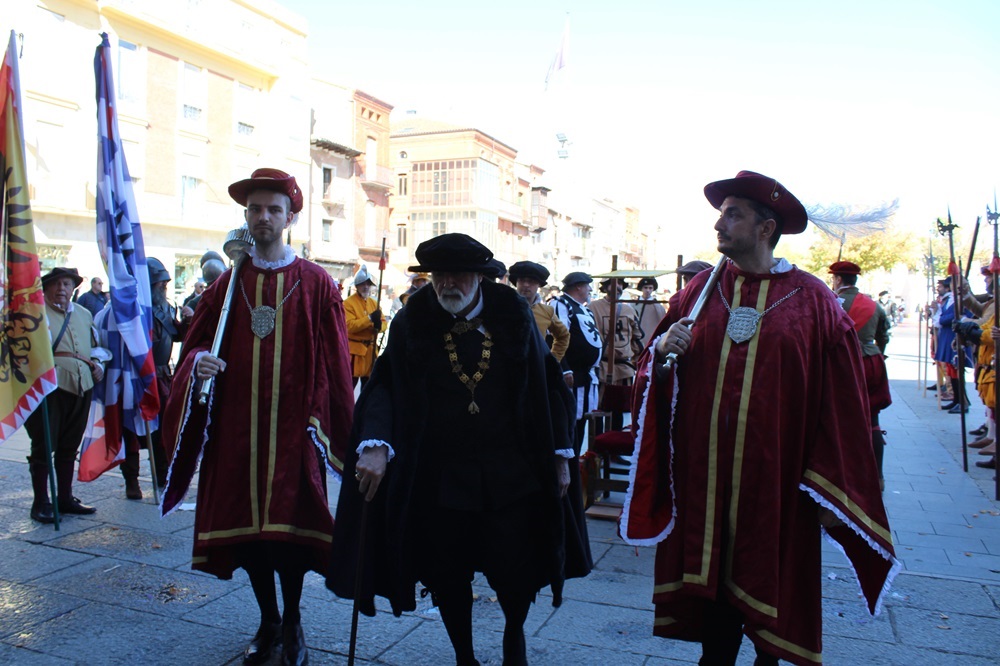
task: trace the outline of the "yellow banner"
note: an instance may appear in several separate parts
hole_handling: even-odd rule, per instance
[[[57,384],[50,337],[45,316],[45,308],[28,191],[21,110],[21,101],[15,37],[12,31],[0,73],[0,171],[3,177],[3,201],[0,234],[3,260],[0,264],[0,313],[3,325],[0,335],[0,443],[6,441],[24,422],[45,396],[56,388]]]

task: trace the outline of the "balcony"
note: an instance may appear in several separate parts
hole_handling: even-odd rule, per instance
[[[497,202],[498,208],[498,218],[521,224],[524,220],[524,213],[520,205],[500,198]]]
[[[346,181],[333,180],[322,194],[322,202],[327,205],[344,207],[348,200],[350,192],[350,183]]]
[[[359,160],[359,165],[362,169],[361,181],[363,185],[375,187],[386,190],[391,190],[394,186],[394,171],[387,167],[379,165],[369,165],[365,164]]]

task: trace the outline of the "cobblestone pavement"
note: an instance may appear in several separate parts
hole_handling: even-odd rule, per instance
[[[29,444],[22,431],[0,447],[0,664],[236,664],[259,619],[247,577],[241,572],[225,582],[189,570],[193,512],[181,510],[161,521],[150,498],[140,502],[124,500],[124,484],[116,470],[89,484],[77,484],[77,496],[99,508],[95,516],[65,518],[60,531],[33,523],[28,516],[31,494],[25,455]],[[852,573],[840,553],[825,549],[823,566],[825,657],[827,664],[884,664],[918,666],[997,664],[1000,651],[1000,505],[993,500],[992,472],[974,467],[968,475],[962,471],[959,417],[939,411],[934,393],[923,393],[917,379],[916,326],[907,322],[894,331],[889,362],[894,404],[882,417],[888,436],[885,495],[898,554],[905,564],[878,618],[867,616]],[[652,638],[651,576],[653,549],[628,547],[616,537],[613,523],[589,520],[596,569],[588,578],[567,583],[564,604],[555,610],[545,594],[540,596],[526,623],[531,664],[667,665],[697,663],[699,646]],[[384,601],[376,618],[360,618],[359,662],[404,666],[451,664],[451,650],[437,611],[422,599],[417,611],[394,619]],[[329,595],[318,576],[308,576],[303,598],[303,622],[312,664],[345,664],[352,606]],[[476,580],[475,635],[478,656],[484,664],[501,664],[502,615],[490,588]],[[969,430],[983,422],[979,404],[969,412]],[[752,653],[746,640],[740,664],[752,664]]]

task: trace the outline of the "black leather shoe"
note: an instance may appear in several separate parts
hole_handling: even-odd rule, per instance
[[[982,436],[987,434],[988,428],[986,424],[984,424],[979,427],[973,430],[969,431],[969,434],[977,436]]]
[[[926,386],[926,390],[934,392],[935,391],[937,391],[937,386],[936,384],[933,384]]]
[[[65,514],[88,515],[96,513],[97,509],[95,507],[84,505],[78,498],[74,497],[69,501],[59,501],[59,510],[61,514]]]
[[[254,637],[244,652],[243,664],[261,664],[268,660],[272,652],[273,648],[281,644],[281,623],[262,623]]]
[[[977,461],[975,464],[977,467],[989,469],[996,469],[996,462],[995,457],[994,459],[982,461]]]
[[[283,637],[282,660],[283,666],[306,666],[308,663],[308,651],[304,640],[304,636],[300,622],[293,625],[283,625],[282,630]]]
[[[968,413],[968,406],[964,406],[957,403],[947,411],[949,414],[953,414]]]
[[[36,521],[45,524],[50,524],[54,523],[54,516],[53,507],[51,503],[46,502],[41,504],[33,504],[30,513],[30,517]]]

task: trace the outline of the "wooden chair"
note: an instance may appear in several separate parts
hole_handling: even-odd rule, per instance
[[[604,387],[599,410],[588,415],[590,421],[589,426],[588,448],[596,458],[596,469],[588,477],[586,504],[589,508],[587,514],[598,518],[617,519],[621,508],[620,504],[601,501],[609,498],[611,492],[626,492],[628,485],[629,462],[622,459],[630,457],[634,449],[634,443],[630,427],[622,429],[613,429],[611,423],[619,420],[631,410],[632,387],[609,385]]]

